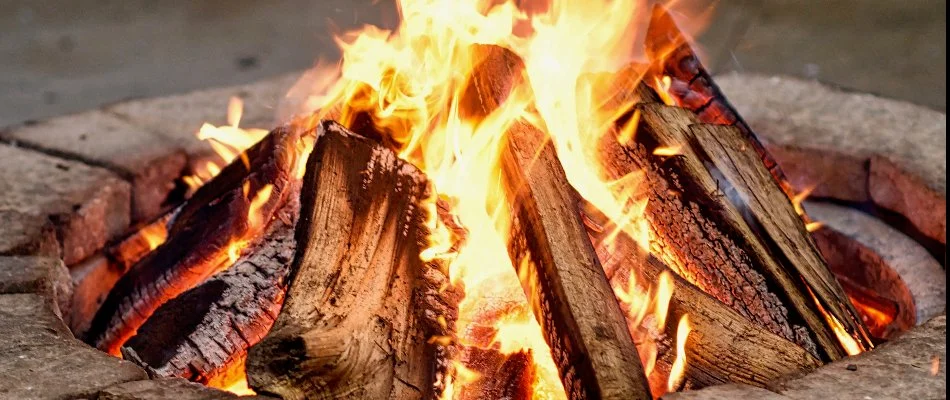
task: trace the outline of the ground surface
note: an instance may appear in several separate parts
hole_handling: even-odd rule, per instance
[[[251,82],[264,77],[305,68],[321,55],[331,57],[336,53],[329,33],[333,26],[347,28],[366,23],[392,22],[396,16],[389,0],[333,0],[288,0],[264,2],[247,0],[203,0],[184,2],[159,2],[143,0],[4,0],[0,11],[0,127],[83,110],[126,99],[159,96],[210,87]],[[835,85],[915,102],[943,111],[946,106],[946,2],[938,0],[836,0],[814,1],[776,0],[723,0],[705,38],[707,64],[717,72],[738,71],[786,74],[818,79]]]

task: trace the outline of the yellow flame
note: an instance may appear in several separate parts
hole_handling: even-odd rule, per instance
[[[824,317],[829,326],[831,327],[843,349],[845,350],[848,355],[856,355],[861,353],[866,350],[861,345],[845,328],[841,322],[833,315],[827,312],[822,304],[814,294],[810,288],[807,289],[812,298],[814,303],[819,311]]]
[[[671,77],[665,75],[661,77],[654,77],[655,82],[653,83],[657,93],[665,105],[674,106],[677,104],[675,99],[669,92],[672,82]]]
[[[659,156],[664,157],[668,157],[680,154],[682,149],[681,146],[674,146],[670,147],[662,146],[657,148],[653,152],[653,154]]]
[[[149,250],[153,250],[166,241],[168,232],[164,224],[153,224],[145,227],[139,231],[140,234],[146,242]]]
[[[677,328],[676,353],[676,357],[672,365],[667,387],[667,391],[675,391],[681,382],[684,376],[686,365],[686,341],[691,330],[687,315],[683,315],[680,320]]]
[[[823,227],[824,225],[825,224],[819,221],[814,221],[806,224],[805,227],[808,232],[813,232]]]
[[[222,389],[240,396],[253,396],[258,394],[249,387],[246,377],[239,380]]]

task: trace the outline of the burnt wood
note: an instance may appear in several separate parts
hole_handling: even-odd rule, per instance
[[[269,184],[272,188],[271,197],[257,210],[262,221],[268,221],[286,200],[288,193],[296,192],[293,188],[299,132],[295,129],[277,128],[228,166],[216,177],[198,190],[181,208],[170,223],[167,241],[133,266],[116,284],[97,312],[84,338],[89,344],[112,354],[118,354],[120,347],[160,305],[195,286],[228,265],[228,245],[235,239],[251,241],[260,235],[265,226],[252,226],[247,218],[253,196]]]
[[[226,270],[159,307],[122,349],[123,357],[138,364],[147,370],[152,377],[179,377],[215,387],[227,387],[245,377],[245,364],[248,348],[262,339],[271,328],[283,302],[286,286],[286,281],[295,250],[294,227],[276,219],[260,244]],[[286,208],[288,220],[294,221],[296,211]]]
[[[322,122],[318,128],[318,139],[309,159],[302,185],[301,212],[295,235],[297,246],[285,302],[271,332],[248,352],[247,371],[250,386],[259,393],[280,395],[283,399],[321,398],[410,399],[431,398],[437,394],[436,375],[445,373],[447,348],[430,338],[445,337],[454,329],[455,305],[451,292],[439,290],[448,284],[438,265],[423,262],[418,254],[427,244],[424,209],[421,202],[429,196],[429,184],[420,172],[374,141],[355,135],[334,122]]]
[[[646,51],[649,58],[655,62],[652,74],[659,77],[665,76],[670,78],[669,87],[666,92],[676,100],[677,105],[693,111],[701,122],[712,124],[732,125],[742,132],[747,141],[756,151],[762,161],[787,195],[793,196],[793,190],[786,176],[773,156],[769,153],[756,134],[729,102],[692,49],[687,37],[680,31],[667,9],[660,4],[654,7],[647,35]],[[648,78],[647,82],[652,83]]]
[[[767,330],[706,293],[676,274],[657,258],[644,252],[627,235],[612,235],[606,218],[587,207],[582,207],[582,214],[600,260],[613,287],[627,289],[631,276],[635,275],[643,294],[648,290],[642,283],[656,283],[662,273],[667,272],[672,279],[673,289],[665,325],[661,329],[671,335],[676,332],[678,322],[682,316],[687,314],[692,330],[687,339],[686,350],[687,365],[683,387],[693,389],[730,382],[750,384],[763,387],[783,376],[805,372],[819,367],[822,363],[800,346]],[[666,378],[675,358],[673,338],[653,337],[664,345],[658,355],[656,369],[665,372],[651,377],[650,382],[654,392],[666,391]],[[628,326],[631,332],[642,328],[630,320]],[[644,326],[641,331],[653,332],[652,326]],[[655,319],[645,319],[641,324],[653,324]]]
[[[551,145],[536,127],[517,122],[507,133],[506,147],[502,153],[503,185],[507,191],[509,210],[512,217],[508,249],[534,313],[540,324],[569,398],[574,399],[622,398],[643,399],[652,398],[637,350],[627,329],[624,315],[616,300],[577,211],[578,202]]]
[[[751,175],[761,171],[770,174],[759,160],[727,158],[736,164],[724,172],[717,165],[724,160],[711,161],[705,150],[706,143],[693,139],[690,127],[700,122],[691,111],[659,104],[642,104],[637,107],[640,117],[636,138],[629,143],[620,144],[613,135],[606,135],[601,142],[606,178],[618,179],[634,171],[643,171],[646,183],[643,193],[649,200],[645,215],[651,228],[651,251],[678,274],[744,316],[782,337],[795,342],[822,360],[835,360],[846,355],[829,324],[819,310],[819,304],[841,322],[866,347],[866,330],[847,304],[847,298],[837,284],[794,211],[789,200],[773,180],[751,182],[735,180],[735,169]],[[728,194],[738,191],[756,194],[754,207]],[[677,150],[674,156],[652,154],[660,147]],[[744,136],[736,146],[751,148]],[[810,293],[815,294],[820,303],[816,304]]]

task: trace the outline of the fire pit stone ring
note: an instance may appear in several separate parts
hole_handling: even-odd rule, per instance
[[[75,316],[94,312],[99,286],[123,272],[97,256],[97,250],[136,224],[158,215],[181,174],[209,158],[210,150],[192,135],[203,122],[222,124],[228,97],[237,96],[245,100],[244,126],[270,127],[279,98],[300,74],[294,73],[252,84],[114,104],[101,109],[0,130],[0,398],[98,398],[102,399],[229,398],[232,394],[177,379],[150,379],[142,368],[99,352],[74,338]],[[901,273],[925,270],[927,275],[904,279],[916,302],[929,298],[927,306],[916,309],[915,328],[872,351],[823,366],[808,375],[783,379],[765,389],[732,384],[668,395],[670,399],[761,398],[765,399],[846,398],[943,398],[946,378],[945,270],[934,249],[946,244],[946,114],[907,103],[843,90],[793,78],[730,73],[716,80],[751,126],[758,131],[798,189],[814,187],[814,197],[894,214],[897,230],[866,214],[831,219],[857,211],[830,212],[826,206],[815,206],[817,220],[827,219],[828,226],[863,243]],[[892,244],[885,234],[910,242],[915,255],[899,257],[877,245]],[[849,223],[866,218],[880,230],[848,233]]]

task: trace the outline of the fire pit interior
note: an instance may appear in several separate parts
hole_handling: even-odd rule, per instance
[[[769,103],[755,104],[748,124],[697,58],[688,29],[699,17],[675,4],[644,7],[633,1],[556,2],[549,4],[436,0],[400,2],[401,23],[395,32],[372,27],[339,36],[342,62],[309,70],[289,89],[272,130],[242,128],[242,98],[231,97],[227,125],[204,124],[196,135],[217,154],[187,150],[111,164],[84,157],[94,167],[127,169],[133,225],[84,230],[107,214],[108,197],[64,213],[37,230],[52,239],[14,246],[3,254],[57,254],[69,269],[70,279],[37,278],[36,290],[57,300],[48,309],[66,324],[57,330],[144,371],[155,385],[134,384],[83,394],[92,398],[148,398],[142,393],[198,393],[209,398],[229,393],[286,398],[448,399],[677,398],[720,390],[793,392],[795,378],[813,376],[882,345],[896,347],[906,331],[945,328],[945,246],[943,197],[922,175],[893,164],[886,154],[849,154],[839,146],[777,140],[765,131]],[[22,148],[65,155],[17,129],[2,134],[11,160]],[[928,385],[943,385],[945,354],[934,354],[920,374]],[[116,104],[117,125],[137,122],[135,106]],[[164,109],[183,113],[189,105],[180,98]],[[33,231],[8,216],[8,230]],[[198,389],[172,377],[208,386]],[[71,125],[54,120],[39,127]]]

